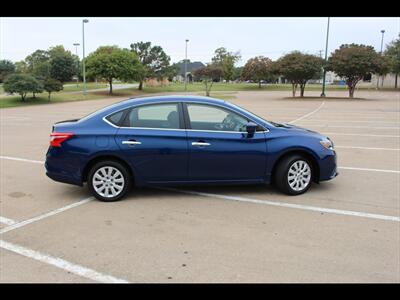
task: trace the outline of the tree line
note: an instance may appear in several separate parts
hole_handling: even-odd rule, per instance
[[[240,56],[226,51],[217,50],[212,62],[201,68],[194,71],[194,75],[201,79],[204,82],[207,96],[209,96],[213,82],[219,81],[221,77],[229,81],[235,73],[240,80],[251,80],[257,82],[260,89],[262,81],[275,82],[280,75],[292,84],[292,96],[295,97],[298,86],[300,89],[300,97],[304,97],[305,86],[310,79],[321,79],[324,71],[332,71],[340,77],[344,79],[348,89],[350,98],[353,98],[355,89],[358,82],[372,74],[376,74],[381,76],[390,73],[395,74],[395,88],[397,88],[397,80],[400,73],[400,39],[396,39],[387,45],[385,52],[381,55],[375,51],[373,47],[360,44],[343,44],[331,54],[327,61],[318,56],[304,53],[298,51],[294,51],[281,57],[277,60],[273,61],[267,57],[259,56],[249,59],[244,66],[234,71],[233,63],[237,61]]]
[[[241,57],[240,52],[231,52],[223,47],[216,49],[210,63],[203,67],[193,71],[194,78],[204,83],[207,97],[209,96],[213,83],[218,81],[249,80],[257,82],[260,88],[263,81],[275,82],[280,75],[292,84],[292,96],[295,97],[297,89],[300,88],[300,97],[304,96],[305,86],[310,79],[321,79],[323,71],[332,71],[344,79],[349,91],[349,97],[353,97],[355,88],[358,82],[370,74],[384,75],[390,72],[395,74],[396,78],[395,86],[397,89],[397,78],[400,71],[400,38],[388,44],[383,56],[376,52],[372,46],[353,44],[345,44],[341,46],[332,53],[327,61],[317,56],[296,51],[287,54],[275,61],[263,56],[259,56],[249,59],[243,67],[235,67]],[[149,42],[138,42],[131,44],[129,49],[112,46],[101,46],[85,58],[85,62],[88,80],[96,78],[108,81],[109,87],[109,94],[113,93],[113,81],[118,80],[139,82],[138,89],[142,91],[144,81],[149,78],[161,79],[166,78],[172,80],[179,72],[179,66],[183,61],[171,65],[170,59],[161,46],[153,45]],[[47,90],[50,99],[51,93],[62,90],[64,83],[72,80],[73,76],[82,77],[82,64],[77,56],[66,50],[61,46],[57,46],[44,50],[37,50],[22,61],[14,63],[8,60],[0,60],[0,82],[4,82],[4,90],[9,93],[19,93],[23,102],[27,93],[40,93]]]

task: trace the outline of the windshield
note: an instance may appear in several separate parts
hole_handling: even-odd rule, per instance
[[[245,111],[252,116],[257,119],[262,121],[266,121],[267,122],[275,127],[286,127],[283,124],[271,121],[257,115],[237,105],[230,102],[229,104],[241,110],[243,110]]]

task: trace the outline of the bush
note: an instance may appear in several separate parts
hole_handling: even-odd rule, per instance
[[[3,84],[4,91],[11,94],[16,93],[21,96],[22,101],[25,101],[26,94],[30,92],[34,93],[38,93],[43,91],[43,85],[36,79],[32,76],[27,74],[14,74],[7,76]]]

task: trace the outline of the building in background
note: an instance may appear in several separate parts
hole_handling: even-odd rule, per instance
[[[188,82],[192,82],[193,78],[192,72],[197,69],[204,67],[206,66],[201,62],[198,61],[194,62],[190,62],[190,60],[187,64],[187,70]],[[184,61],[182,61],[176,64],[179,66],[179,71],[178,75],[173,78],[173,82],[174,81],[184,82],[185,76],[185,65]]]

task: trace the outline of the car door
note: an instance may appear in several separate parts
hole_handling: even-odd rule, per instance
[[[142,180],[148,183],[170,181],[179,181],[186,180],[187,176],[188,156],[186,133],[183,127],[183,118],[182,114],[181,103],[167,103],[147,104],[132,108],[126,113],[122,124],[117,133],[115,139],[121,150],[122,155],[130,162],[137,176]]]
[[[189,153],[189,166],[188,179],[194,181],[257,181],[264,180],[266,171],[267,152],[265,132],[264,128],[259,127],[252,137],[247,134],[246,125],[249,120],[243,116],[228,109],[213,105],[188,102],[184,104],[184,111],[187,129]]]

